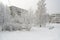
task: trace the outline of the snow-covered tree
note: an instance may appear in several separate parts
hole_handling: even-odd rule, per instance
[[[13,27],[15,24],[15,28],[14,26],[15,30],[17,28],[20,28],[22,30],[30,30],[31,26],[31,21],[32,23],[31,17],[32,19],[31,14],[31,12],[17,7],[13,6],[10,7],[12,19]],[[18,26],[19,27],[17,27],[17,26]]]
[[[4,22],[4,6],[1,2],[0,4],[0,26],[2,26]]]
[[[46,0],[40,0],[37,5],[38,5],[38,7],[36,11],[36,15],[37,21],[36,19],[37,24],[41,26],[45,24],[46,22],[46,17],[47,19],[46,15],[47,17],[46,13],[46,9],[45,4],[46,6],[45,1]]]
[[[0,26],[3,30],[5,26],[9,23],[10,23],[10,12],[9,7],[8,7],[2,3],[0,3]]]
[[[37,12],[41,14],[39,15],[44,15],[46,13],[46,9],[45,4],[46,6],[45,1],[46,0],[40,0],[37,5],[38,5],[38,7]]]

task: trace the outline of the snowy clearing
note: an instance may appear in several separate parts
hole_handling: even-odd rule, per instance
[[[34,28],[33,30],[33,27],[31,31],[20,31],[8,32],[0,32],[0,40],[60,40],[60,24],[52,24],[50,25],[55,27],[54,28],[50,30],[49,31],[48,27],[44,28],[43,27],[39,29],[40,28]]]

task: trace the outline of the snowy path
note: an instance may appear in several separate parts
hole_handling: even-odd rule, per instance
[[[60,25],[55,25],[55,28],[51,30],[50,30],[47,28],[41,28],[39,32],[37,31],[38,32],[33,31],[35,32],[32,31],[28,32],[29,31],[25,32],[20,31],[10,32],[0,32],[0,40],[60,40],[60,26],[59,28]]]

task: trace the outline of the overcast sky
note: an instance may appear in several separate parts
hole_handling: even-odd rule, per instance
[[[8,5],[12,5],[25,9],[29,10],[27,9],[33,8],[35,10],[37,6],[36,5],[38,1],[39,0],[1,0],[6,6],[6,4]],[[46,2],[47,12],[51,14],[51,13],[60,12],[60,0],[46,0]]]

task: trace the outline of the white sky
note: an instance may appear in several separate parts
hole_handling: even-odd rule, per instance
[[[27,10],[31,8],[36,9],[37,5],[36,7],[36,2],[37,4],[38,0],[1,0],[4,4],[17,6],[18,7],[25,9],[27,9]],[[47,12],[51,14],[51,13],[60,12],[60,7],[59,3],[60,5],[60,0],[46,0],[46,2]]]

